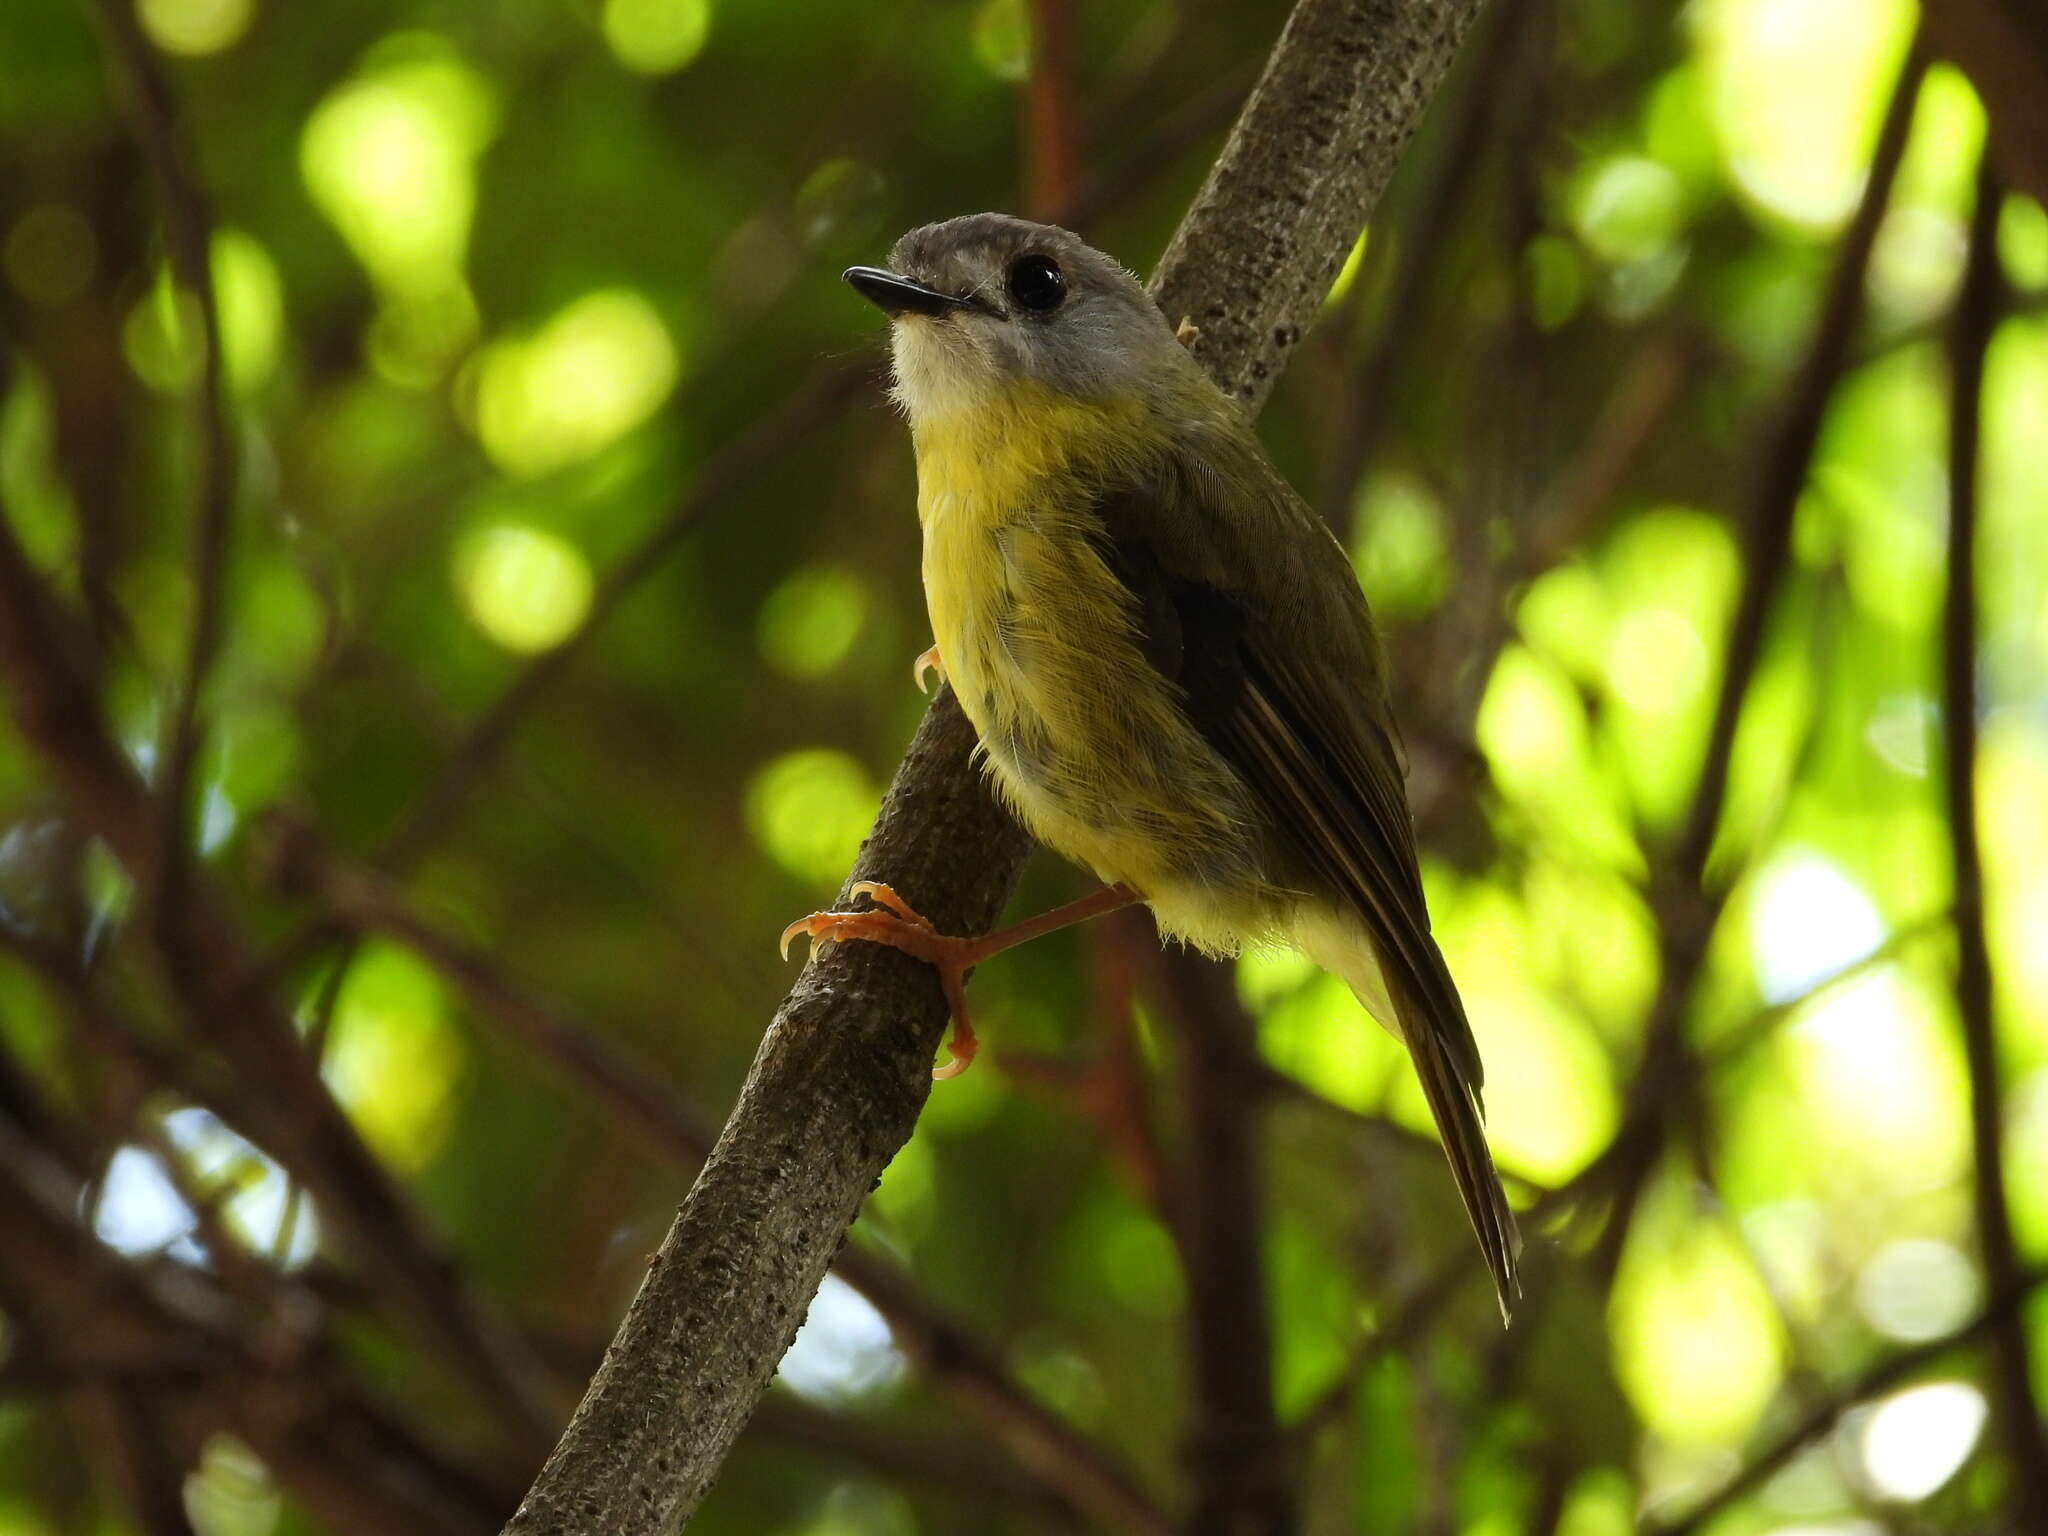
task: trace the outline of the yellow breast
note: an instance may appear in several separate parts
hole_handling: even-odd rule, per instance
[[[1152,897],[1216,886],[1243,888],[1254,857],[1245,842],[1241,788],[1187,721],[1177,689],[1144,657],[1130,594],[1109,568],[1097,536],[1095,489],[1134,467],[1148,445],[1142,424],[1018,390],[996,410],[916,421],[925,586],[933,629],[949,681],[976,730],[996,784],[1038,840],[1108,880],[1131,883]],[[1242,911],[1179,925],[1195,940],[1217,948],[1247,927]]]

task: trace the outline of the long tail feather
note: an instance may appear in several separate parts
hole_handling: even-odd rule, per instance
[[[1453,1062],[1444,1031],[1419,1014],[1398,988],[1391,988],[1392,998],[1422,1087],[1436,1125],[1457,1186],[1492,1277],[1504,1322],[1522,1293],[1517,1269],[1521,1244],[1518,1230],[1484,1135],[1482,1107],[1477,1090],[1469,1086]]]

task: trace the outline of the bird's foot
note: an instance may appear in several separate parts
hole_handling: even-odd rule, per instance
[[[951,1012],[952,1032],[948,1046],[949,1060],[931,1071],[934,1080],[947,1080],[968,1070],[979,1046],[965,1002],[965,973],[989,952],[986,940],[944,935],[884,883],[861,881],[850,887],[853,897],[867,896],[877,904],[875,908],[846,912],[816,912],[786,927],[781,937],[781,951],[786,960],[792,939],[802,933],[816,945],[853,939],[888,945],[934,966]]]
[[[927,673],[935,674],[941,683],[946,682],[946,674],[938,645],[936,643],[917,656],[913,662],[913,680],[922,694],[929,691],[925,679]]]

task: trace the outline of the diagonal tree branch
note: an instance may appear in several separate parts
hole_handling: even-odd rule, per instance
[[[1986,358],[2003,299],[1996,237],[2004,190],[1988,159],[1980,174],[1967,263],[1951,329],[1950,490],[1942,720],[1946,764],[1946,818],[1952,846],[1957,957],[1956,995],[1971,1089],[1976,1230],[1990,1291],[2004,1295],[2018,1282],[2021,1267],[2008,1198],[1993,978],[1985,928],[1985,901],[1976,789],[1978,730],[1976,567],[1982,407]],[[2048,1438],[2033,1385],[2031,1343],[2023,1315],[2012,1310],[1992,1326],[1989,1374],[1997,1415],[2011,1461],[2013,1530],[2048,1536]]]
[[[1696,1536],[1743,1497],[1760,1487],[1812,1443],[1830,1431],[1853,1408],[1887,1392],[1959,1349],[1990,1335],[2021,1310],[2048,1282],[2048,1268],[2037,1267],[2013,1275],[2004,1288],[1992,1291],[1980,1312],[1951,1331],[1877,1360],[1850,1383],[1818,1403],[1750,1459],[1732,1476],[1679,1519],[1669,1523],[1645,1522],[1645,1536]]]
[[[878,946],[840,945],[810,963],[768,1030],[732,1117],[670,1231],[576,1415],[508,1530],[523,1533],[653,1533],[671,1529],[695,1508],[789,1343],[862,1198],[911,1131],[930,1087],[929,1068],[947,1014],[935,975],[913,959]],[[1153,290],[1168,317],[1192,316],[1202,329],[1194,350],[1219,381],[1256,409],[1315,312],[1478,7],[1478,0],[1300,0],[1223,154],[1155,274]],[[982,933],[997,917],[1029,848],[1024,835],[995,804],[970,758],[973,732],[943,689],[899,770],[853,876],[887,880],[946,931]]]
[[[443,930],[410,906],[394,882],[370,868],[350,864],[322,845],[310,828],[279,817],[270,825],[276,874],[282,883],[315,899],[329,918],[353,934],[378,933],[407,946],[461,988],[481,1014],[555,1069],[650,1152],[693,1173],[709,1155],[714,1137],[655,1067],[551,1010],[508,978],[492,958]],[[872,1304],[935,1390],[963,1409],[1005,1447],[1043,1500],[1115,1527],[1134,1530],[1162,1528],[1158,1514],[1105,1452],[1033,1397],[979,1338],[956,1318],[929,1304],[901,1268],[874,1254],[847,1248],[833,1260],[833,1271]]]

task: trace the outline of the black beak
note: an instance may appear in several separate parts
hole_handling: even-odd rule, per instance
[[[911,279],[884,269],[855,265],[845,270],[842,277],[855,291],[892,317],[908,314],[935,317],[960,309],[979,309],[983,306],[972,301],[951,296]]]

